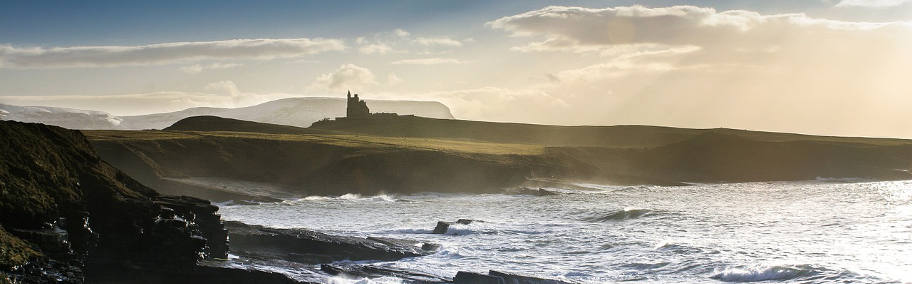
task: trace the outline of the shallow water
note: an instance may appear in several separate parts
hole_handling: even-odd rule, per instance
[[[674,187],[648,186],[627,187],[578,184],[592,190],[547,189],[562,192],[555,196],[489,194],[479,195],[439,194],[321,197],[309,197],[268,204],[221,206],[223,219],[281,228],[311,228],[337,234],[364,236],[370,235],[424,240],[441,244],[441,249],[434,255],[374,264],[411,269],[448,277],[460,270],[482,272],[492,269],[588,283],[627,281],[646,283],[707,283],[760,281],[795,283],[899,283],[912,281],[912,181],[844,183],[825,181],[721,184]],[[468,225],[456,225],[445,235],[429,234],[438,220],[454,221],[461,218],[482,220]],[[269,268],[293,272],[296,268],[288,266]]]

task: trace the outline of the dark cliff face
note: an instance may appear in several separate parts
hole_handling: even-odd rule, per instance
[[[198,139],[165,140],[93,141],[94,146],[104,158],[147,184],[164,184],[168,181],[162,178],[217,177],[285,185],[298,190],[300,194],[337,195],[348,193],[373,194],[380,192],[410,193],[426,191],[449,192],[496,192],[505,187],[517,185],[533,172],[532,167],[543,168],[533,171],[540,174],[551,168],[532,157],[517,156],[499,159],[482,155],[463,155],[433,151],[399,149],[393,150],[330,145],[305,141],[287,141],[241,138],[206,137]],[[182,193],[219,200],[235,198],[186,189]]]
[[[0,121],[0,227],[0,279],[7,278],[28,283],[54,282],[58,279],[74,283],[114,281],[123,267],[169,267],[180,269],[194,266],[197,260],[207,257],[225,257],[227,253],[226,233],[216,213],[217,208],[207,201],[193,198],[162,196],[101,160],[80,132],[47,125]]]

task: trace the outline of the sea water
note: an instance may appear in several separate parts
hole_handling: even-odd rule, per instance
[[[359,196],[352,194],[335,197],[302,197],[281,202],[250,205],[223,205],[220,210],[224,219],[278,228],[309,228],[335,234],[357,236],[379,236],[421,240],[440,244],[441,248],[433,255],[386,262],[365,262],[376,265],[408,269],[451,278],[459,271],[485,272],[491,269],[584,283],[636,282],[641,283],[709,283],[765,281],[769,283],[912,283],[912,181],[870,182],[817,181],[720,184],[699,184],[687,186],[613,186],[582,184],[545,188],[560,193],[552,196],[497,194],[437,194]],[[457,219],[479,220],[468,225],[455,225],[444,235],[430,234],[437,221],[453,221]],[[293,275],[304,266],[279,263],[264,268]],[[362,279],[361,282],[397,282],[393,279]]]

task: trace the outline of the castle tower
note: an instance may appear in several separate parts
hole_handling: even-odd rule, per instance
[[[358,93],[352,96],[350,90],[347,94],[347,101],[346,118],[366,118],[370,117],[370,113],[369,109],[364,101],[359,98]]]

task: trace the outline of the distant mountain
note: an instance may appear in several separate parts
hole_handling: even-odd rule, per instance
[[[324,118],[333,118],[345,115],[346,102],[344,98],[303,97],[276,100],[248,107],[234,108],[221,108],[201,107],[166,113],[132,116],[115,116],[104,112],[63,108],[32,106],[17,106],[0,104],[0,120],[11,120],[49,124],[74,129],[118,129],[122,130],[163,129],[184,118],[195,116],[216,116],[258,122],[304,127],[309,127],[312,123]],[[448,107],[439,102],[429,101],[411,101],[367,100],[368,105],[372,112],[386,112],[415,115],[425,117],[449,119],[453,117]]]
[[[182,119],[193,116],[209,115],[258,122],[304,127],[309,127],[312,123],[324,118],[331,118],[345,116],[346,103],[344,98],[323,98],[310,97],[306,98],[291,98],[272,101],[248,107],[236,108],[193,108],[177,112],[123,117],[122,129],[162,129],[169,126]],[[413,114],[419,116],[437,118],[453,118],[448,107],[439,102],[427,101],[396,101],[368,100],[367,103],[372,112],[392,112],[402,114]]]
[[[19,106],[0,104],[0,120],[11,120],[23,122],[41,123],[49,125],[53,125],[73,129],[121,129],[121,125],[122,119],[118,117],[105,112],[65,108],[34,106]]]

